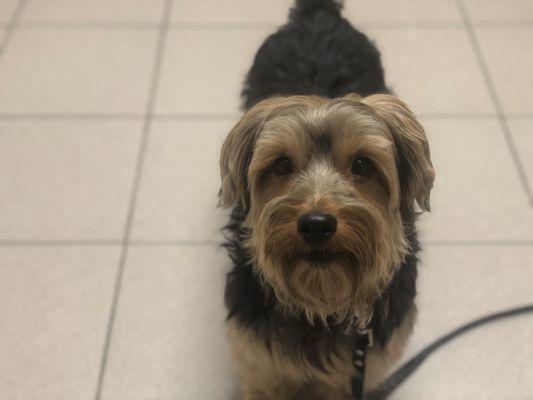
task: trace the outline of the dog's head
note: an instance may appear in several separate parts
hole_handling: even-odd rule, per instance
[[[222,188],[220,194],[221,205],[238,206],[247,211],[245,226],[250,233],[246,245],[262,277],[273,289],[280,302],[289,309],[305,312],[309,319],[335,317],[342,318],[348,314],[356,314],[363,320],[368,317],[373,304],[409,251],[402,216],[415,214],[417,203],[421,210],[429,210],[429,198],[434,176],[427,140],[423,129],[407,106],[395,97],[388,95],[373,95],[362,99],[355,94],[333,100],[312,96],[293,96],[264,100],[249,110],[231,131],[222,148],[221,159]]]

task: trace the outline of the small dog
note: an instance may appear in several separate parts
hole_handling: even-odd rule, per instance
[[[227,278],[225,297],[227,307],[230,344],[241,376],[243,397],[250,400],[319,399],[342,399],[351,397],[350,380],[355,371],[352,365],[352,349],[360,330],[371,328],[375,343],[368,353],[365,380],[366,389],[374,387],[382,380],[392,364],[399,359],[414,324],[418,246],[414,221],[419,211],[428,211],[434,175],[427,139],[423,129],[407,106],[389,93],[384,81],[379,52],[364,34],[357,31],[340,15],[341,4],[333,0],[297,0],[287,24],[267,39],[257,53],[243,92],[247,111],[228,136],[221,150],[221,205],[232,208],[231,220],[227,227],[227,247],[234,265]]]

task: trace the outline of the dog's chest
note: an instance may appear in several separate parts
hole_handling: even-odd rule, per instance
[[[343,387],[348,383],[353,371],[351,364],[351,339],[323,332],[319,332],[313,328],[307,330],[304,326],[278,327],[268,333],[264,330],[247,329],[235,321],[228,321],[230,340],[234,354],[240,364],[248,365],[250,369],[258,369],[264,373],[274,371],[281,375],[289,378],[295,382],[308,382],[317,381],[325,383],[333,387]]]

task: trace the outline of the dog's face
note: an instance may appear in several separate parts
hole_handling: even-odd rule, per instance
[[[248,211],[245,223],[250,233],[247,243],[251,255],[263,279],[270,284],[281,303],[289,309],[305,312],[310,320],[334,316],[338,318],[354,313],[362,319],[368,318],[373,303],[389,282],[408,251],[401,214],[413,214],[416,201],[423,210],[429,209],[429,194],[434,177],[427,141],[423,130],[407,107],[393,96],[375,95],[362,99],[352,94],[346,98],[332,100],[311,96],[295,96],[265,100],[247,112],[229,135],[223,147],[221,161],[222,180],[221,201],[226,207],[238,204]]]

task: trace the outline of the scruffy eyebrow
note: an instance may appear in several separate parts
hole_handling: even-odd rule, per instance
[[[316,153],[327,154],[331,152],[332,148],[332,143],[331,136],[329,133],[325,132],[320,134],[312,137],[312,142],[314,146],[314,150]]]

